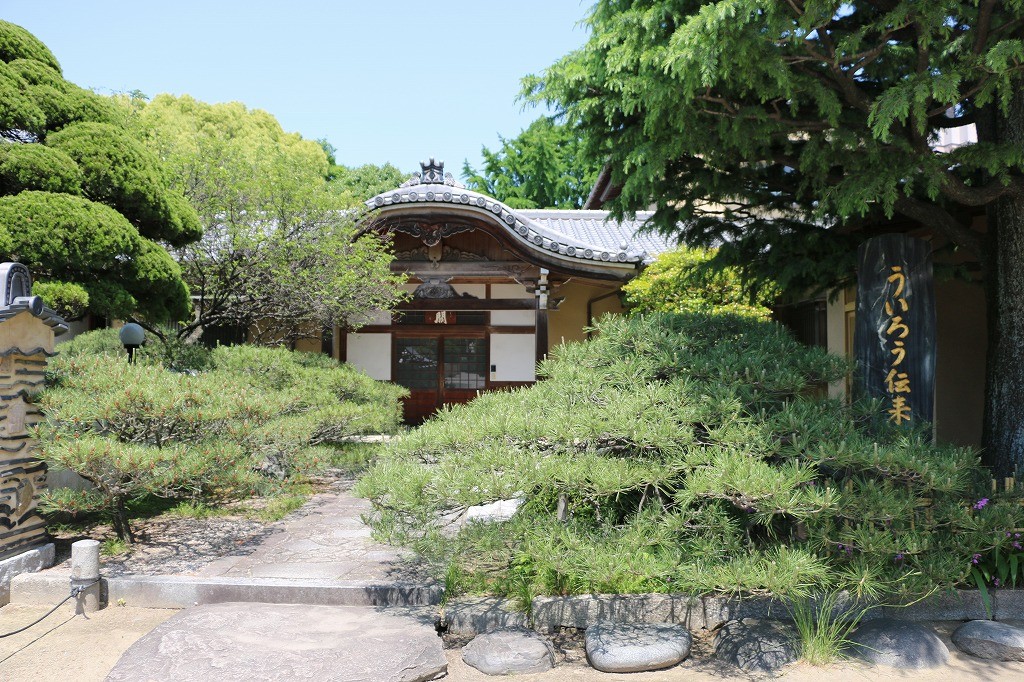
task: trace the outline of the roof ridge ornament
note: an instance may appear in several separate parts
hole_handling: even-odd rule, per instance
[[[421,161],[420,164],[422,170],[421,177],[423,184],[443,184],[444,180],[444,164],[443,160],[435,161],[434,157],[430,157],[428,162]]]
[[[421,172],[414,172],[408,180],[400,185],[401,188],[427,184],[434,184],[442,185],[465,189],[465,185],[456,181],[452,173],[444,171],[444,164],[443,160],[435,161],[434,157],[430,157],[428,162],[420,161]]]

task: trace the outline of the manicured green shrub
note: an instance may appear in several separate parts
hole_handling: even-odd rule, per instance
[[[261,487],[259,473],[281,477],[330,465],[333,456],[324,450],[357,433],[396,430],[400,414],[398,401],[403,389],[377,383],[355,370],[326,358],[286,350],[239,346],[208,351],[156,339],[144,348],[135,364],[128,364],[115,329],[87,333],[59,347],[61,352],[48,373],[48,386],[38,401],[49,419],[39,431],[43,458],[52,466],[73,470],[96,487],[87,497],[60,493],[47,497],[48,509],[76,513],[97,506],[112,517],[118,537],[134,540],[129,523],[129,501],[149,496],[196,500],[249,494]],[[168,369],[163,360],[179,362],[177,369],[204,370],[185,373]]]
[[[744,316],[688,314],[604,318],[591,341],[559,347],[539,369],[544,379],[531,388],[482,395],[470,404],[449,409],[394,443],[359,483],[358,491],[373,501],[379,535],[415,546],[444,569],[456,562],[464,585],[517,596],[587,592],[716,592],[797,596],[821,590],[851,589],[858,597],[908,596],[963,582],[973,553],[996,531],[1021,525],[1022,509],[1014,501],[994,503],[982,515],[973,509],[976,482],[987,478],[972,450],[932,445],[926,435],[889,426],[877,404],[848,404],[820,397],[822,385],[845,377],[847,362],[799,344],[780,325]],[[456,533],[444,525],[469,506],[520,497],[525,503],[510,522],[491,525],[472,524]]]
[[[754,298],[745,290],[741,274],[734,268],[715,269],[708,266],[716,254],[716,250],[681,246],[663,253],[638,276],[622,287],[626,303],[633,311],[645,313],[659,312],[680,313],[732,313],[768,319],[770,313],[769,307],[778,293],[776,287],[766,287]]]

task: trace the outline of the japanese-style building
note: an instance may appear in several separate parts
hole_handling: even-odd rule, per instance
[[[603,210],[516,210],[486,195],[465,188],[432,159],[404,185],[369,199],[363,228],[392,235],[395,258],[391,270],[406,274],[412,299],[401,304],[395,314],[381,314],[357,331],[335,337],[335,356],[366,371],[373,378],[392,381],[411,390],[405,405],[406,421],[418,423],[444,405],[469,401],[479,392],[531,384],[536,380],[536,363],[558,344],[585,339],[587,326],[602,313],[621,312],[620,287],[671,244],[654,234],[637,234],[648,214],[638,214],[635,220],[616,222]]]

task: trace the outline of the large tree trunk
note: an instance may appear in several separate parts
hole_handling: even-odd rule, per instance
[[[1024,474],[1024,198],[1009,196],[998,200],[988,208],[988,234],[985,271],[988,323],[988,341],[984,428],[983,433],[983,462],[992,468],[993,474],[999,477],[1009,476],[1018,471]],[[979,140],[991,139],[1024,147],[1024,87],[1018,85],[1008,112],[991,111],[985,121],[978,121]]]

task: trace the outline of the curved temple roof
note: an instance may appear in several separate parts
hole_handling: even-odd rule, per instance
[[[589,261],[597,263],[631,264],[635,267],[652,259],[654,255],[671,247],[658,238],[645,235],[641,238],[635,233],[650,214],[637,215],[637,220],[619,223],[608,218],[608,212],[601,211],[517,210],[488,196],[468,189],[455,181],[451,174],[443,172],[443,163],[431,161],[420,165],[424,169],[398,188],[379,194],[365,202],[369,211],[391,212],[392,208],[438,205],[485,216],[498,225],[513,239],[533,250],[544,250],[548,256],[557,255],[568,261]],[[653,247],[656,252],[650,253],[643,246]]]

